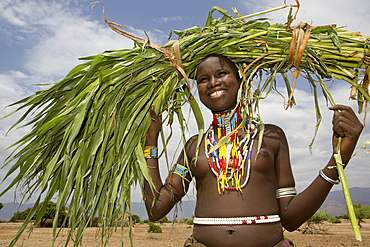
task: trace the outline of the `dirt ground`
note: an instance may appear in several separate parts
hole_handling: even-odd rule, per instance
[[[289,232],[285,232],[286,236],[295,242],[298,247],[343,246],[370,246],[370,219],[361,225],[363,226],[360,230],[363,241],[359,242],[354,239],[351,227],[349,222],[345,221],[339,224],[331,224],[327,223],[323,226],[327,229],[327,234],[303,234],[299,231]],[[169,223],[161,225],[163,233],[148,233],[148,224],[136,224],[133,235],[134,246],[145,247],[183,246],[184,241],[191,235],[192,228],[184,224],[177,224],[173,225]],[[15,246],[20,246],[31,247],[47,247],[51,246],[52,240],[52,228],[35,228],[28,239],[28,231],[25,232]],[[7,246],[20,227],[22,223],[0,223],[0,246]],[[82,243],[82,247],[96,247],[100,246],[99,241],[95,239],[98,228],[86,228]],[[112,235],[108,245],[110,247],[121,246],[121,235],[119,230]],[[130,246],[130,242],[128,236],[129,227],[124,227],[124,235],[123,246]],[[66,233],[65,229],[63,233],[56,241],[55,246],[64,246]],[[72,246],[72,243],[67,246]]]

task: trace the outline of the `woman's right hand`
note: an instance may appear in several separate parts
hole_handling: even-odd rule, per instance
[[[162,118],[161,116],[157,116],[154,111],[154,106],[152,106],[150,110],[150,115],[152,119],[151,125],[150,126],[146,134],[146,146],[156,146],[160,131],[161,131],[162,123]]]

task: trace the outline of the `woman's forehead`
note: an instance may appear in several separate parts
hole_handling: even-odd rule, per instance
[[[200,64],[199,63],[198,70],[207,66],[219,66],[223,68],[226,67],[230,67],[226,61],[226,59],[225,57],[217,56],[219,57],[213,56],[211,57],[209,57],[205,58]]]
[[[223,56],[219,55],[212,55],[207,57],[198,65],[198,67],[196,77],[198,76],[203,69],[206,69],[215,66],[215,67],[219,66],[220,68],[224,68],[232,70],[238,78],[238,70],[234,63],[232,62],[227,58]]]

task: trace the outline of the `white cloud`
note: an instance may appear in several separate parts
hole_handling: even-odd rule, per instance
[[[295,25],[301,21],[310,23],[314,26],[333,24],[337,24],[339,26],[347,26],[347,29],[351,31],[361,31],[363,35],[368,36],[370,35],[370,28],[368,24],[370,21],[370,5],[367,0],[355,0],[351,1],[341,0],[329,0],[325,1],[319,0],[300,0],[300,9],[297,16],[297,20],[292,24]],[[242,12],[244,8],[249,13],[253,13],[269,9],[273,6],[274,7],[282,6],[284,2],[279,0],[263,1],[252,0],[254,1],[240,1],[240,8],[237,8],[242,16],[247,14]],[[275,22],[284,23],[288,14],[289,8],[286,9],[270,13],[264,16],[273,19]],[[290,0],[286,3],[294,5],[297,3],[293,0]]]
[[[153,21],[160,23],[167,23],[171,22],[182,21],[183,19],[183,17],[179,16],[173,16],[169,17],[161,17],[160,19],[156,19]]]

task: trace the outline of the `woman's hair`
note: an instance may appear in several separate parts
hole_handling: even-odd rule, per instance
[[[219,54],[210,54],[206,56],[198,66],[199,67],[201,63],[209,58],[213,57],[218,58],[219,58],[219,62],[222,67],[226,62],[229,65],[236,78],[240,78],[239,71],[235,64],[228,58]]]

